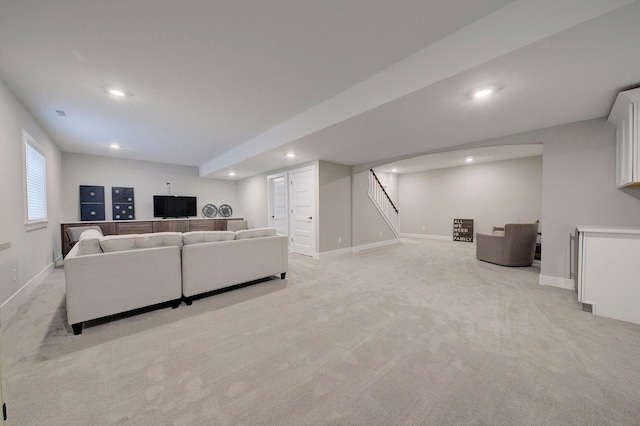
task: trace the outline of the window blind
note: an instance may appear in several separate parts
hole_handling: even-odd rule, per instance
[[[30,222],[47,220],[46,176],[46,163],[45,158],[38,148],[36,148],[27,137],[25,140],[25,164],[26,186],[27,212],[27,221]]]

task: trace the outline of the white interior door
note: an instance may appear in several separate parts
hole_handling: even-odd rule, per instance
[[[278,235],[289,235],[289,249],[293,252],[313,257],[315,253],[316,229],[315,207],[315,188],[316,184],[315,170],[313,166],[267,176],[268,194],[268,225],[275,228]]]
[[[290,190],[290,205],[289,203],[291,222],[290,245],[291,251],[297,253],[309,256],[313,256],[315,251],[315,221],[318,219],[315,217],[315,171],[313,167],[308,167],[295,170],[289,172]]]
[[[275,228],[278,235],[289,235],[287,221],[288,216],[287,212],[288,208],[287,195],[287,173],[283,173],[276,175],[268,176],[269,207],[268,212],[269,216],[268,220],[269,226]]]

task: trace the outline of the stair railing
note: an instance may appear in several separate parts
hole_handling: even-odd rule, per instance
[[[396,207],[378,178],[373,169],[370,169],[368,194],[370,198],[374,203],[393,231],[397,238],[399,236],[399,212],[397,207]]]

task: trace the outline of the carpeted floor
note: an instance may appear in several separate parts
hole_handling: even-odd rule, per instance
[[[287,280],[272,279],[252,286],[194,301],[175,310],[164,308],[116,319],[87,324],[81,336],[73,336],[66,327],[63,269],[55,270],[19,309],[3,332],[8,414],[11,425],[418,425],[573,425],[640,424],[640,326],[599,317],[580,311],[573,291],[538,286],[539,267],[506,268],[476,261],[473,244],[404,238],[401,244],[319,261],[292,255]]]

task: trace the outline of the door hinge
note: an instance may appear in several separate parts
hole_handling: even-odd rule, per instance
[[[7,421],[7,414],[6,403],[3,403],[2,409],[3,413],[3,417],[4,421]]]

